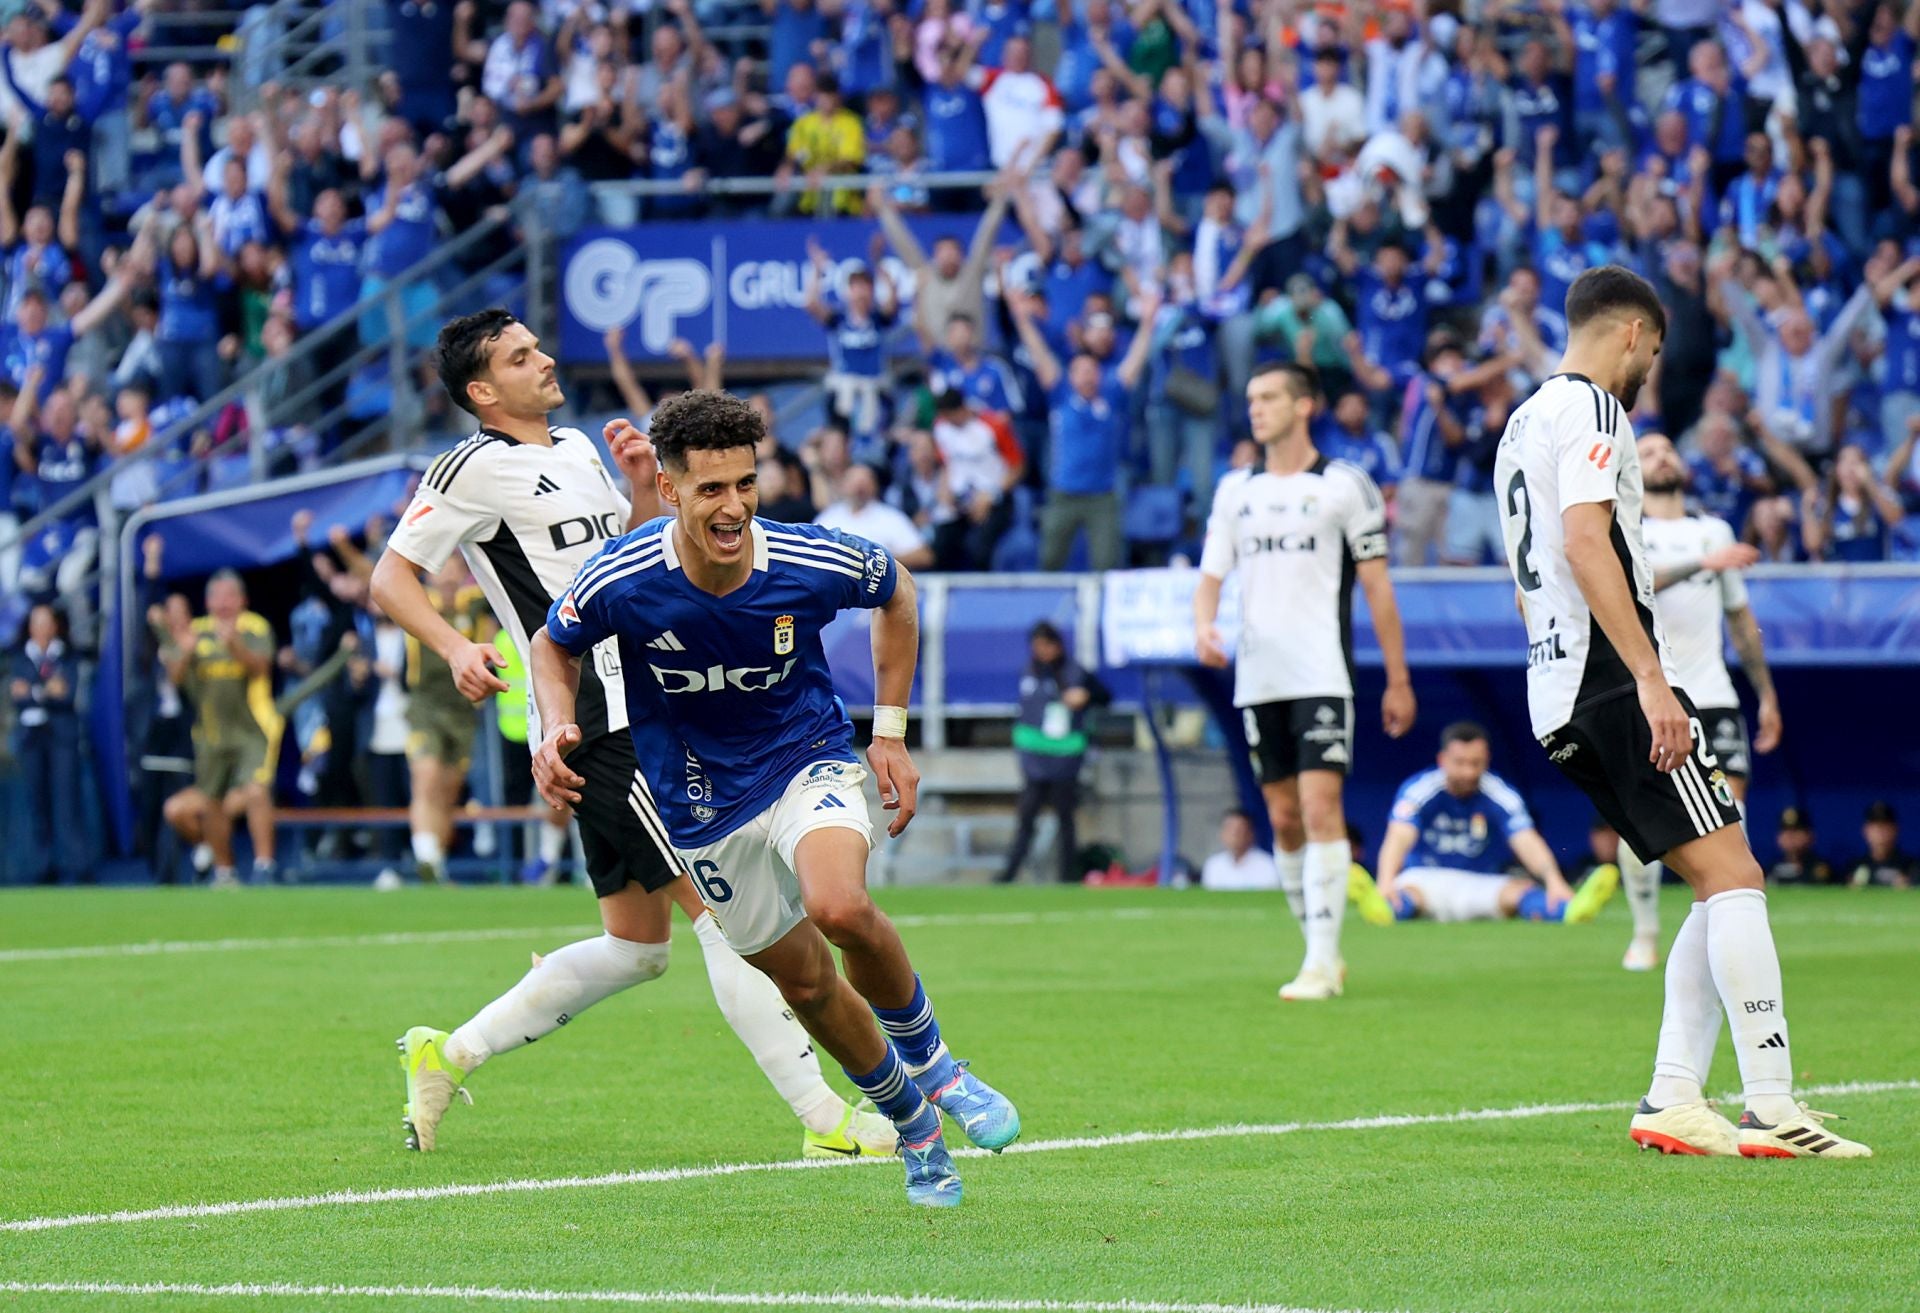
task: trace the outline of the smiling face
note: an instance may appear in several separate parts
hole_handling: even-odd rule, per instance
[[[664,465],[660,474],[660,493],[677,517],[680,550],[695,554],[708,565],[724,569],[737,567],[750,558],[746,526],[757,511],[760,495],[754,451],[750,445],[715,450],[699,449],[687,451],[685,469]]]

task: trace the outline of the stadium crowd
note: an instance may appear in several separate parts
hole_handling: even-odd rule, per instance
[[[1162,560],[1192,544],[1219,471],[1255,459],[1236,397],[1258,360],[1310,361],[1324,383],[1323,450],[1363,465],[1390,496],[1397,564],[1477,564],[1501,559],[1492,452],[1507,414],[1551,368],[1566,327],[1556,307],[1580,270],[1614,260],[1652,277],[1672,313],[1666,352],[1634,423],[1680,443],[1696,498],[1772,561],[1920,560],[1920,198],[1912,126],[1920,1],[1528,0],[1307,4],[1297,0],[663,0],[389,0],[366,9],[387,40],[372,86],[281,87],[270,39],[236,60],[147,61],[141,52],[204,40],[217,29],[179,27],[199,0],[13,3],[0,47],[0,634],[17,654],[63,623],[69,659],[99,638],[91,592],[101,515],[324,463],[337,431],[307,421],[336,405],[365,418],[396,404],[383,357],[316,398],[313,378],[391,331],[375,292],[400,281],[409,312],[432,308],[438,289],[406,275],[448,238],[502,212],[522,223],[460,261],[471,271],[520,238],[563,239],[582,223],[771,214],[869,222],[874,240],[864,264],[807,253],[827,422],[779,432],[762,455],[763,514],[831,522],[883,541],[911,565],[961,570]],[[636,415],[653,402],[617,331],[606,342],[610,394]],[[981,213],[971,239],[920,244],[903,215]],[[725,352],[675,345],[693,385],[719,382]],[[427,386],[410,429],[443,428],[447,399]],[[375,654],[374,618],[327,622]],[[710,187],[736,178],[767,180],[759,193]],[[97,498],[73,495],[111,468]]]
[[[107,462],[157,443],[199,489],[314,464],[329,440],[274,403],[389,325],[377,307],[320,352],[276,359],[486,214],[511,206],[562,238],[577,224],[762,212],[872,217],[876,259],[864,271],[816,261],[812,290],[836,428],[786,439],[787,514],[818,513],[842,493],[841,444],[946,568],[983,568],[1041,506],[1038,565],[1123,563],[1129,539],[1175,544],[1196,528],[1243,419],[1233,400],[1255,361],[1283,354],[1317,364],[1327,387],[1324,445],[1391,488],[1401,563],[1494,561],[1499,509],[1487,479],[1504,417],[1552,365],[1565,286],[1583,267],[1621,260],[1657,280],[1676,327],[1636,424],[1679,439],[1700,500],[1774,560],[1869,560],[1919,555],[1920,206],[1910,122],[1920,5],[1787,0],[1304,5],[1294,0],[954,4],[952,0],[670,0],[662,5],[396,2],[370,11],[391,35],[375,85],[298,94],[274,84],[270,42],[241,78],[219,64],[133,64],[180,3],[35,0],[7,21],[0,236],[5,252],[1,564],[12,631],[29,599],[73,592],[92,564],[94,507],[78,503],[26,544],[10,528],[64,500]],[[981,209],[982,191],[925,180],[991,170],[977,239],[920,250],[901,212]],[[136,507],[179,469],[149,460],[113,483],[112,506]],[[241,374],[254,385],[227,408],[178,423]],[[363,369],[362,411],[392,404],[377,360]],[[721,177],[771,179],[764,194],[710,193]],[[432,305],[434,286],[408,285],[408,310]],[[829,190],[835,173],[882,181]]]

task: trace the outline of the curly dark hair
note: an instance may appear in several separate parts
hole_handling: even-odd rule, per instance
[[[650,431],[651,441],[662,465],[679,474],[688,469],[688,453],[697,450],[723,451],[743,447],[756,448],[767,432],[759,413],[741,399],[719,390],[693,390],[669,398],[654,411]]]
[[[491,365],[491,347],[511,325],[518,322],[517,317],[504,308],[494,307],[451,320],[441,328],[436,344],[435,361],[438,374],[451,399],[463,409],[478,416],[467,394],[467,386],[472,380],[486,377]]]

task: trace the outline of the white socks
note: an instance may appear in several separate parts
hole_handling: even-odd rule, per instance
[[[1657,939],[1660,932],[1659,898],[1662,870],[1661,863],[1643,863],[1624,842],[1619,849],[1618,862],[1632,917],[1635,937]]]
[[[563,857],[570,835],[570,824],[556,825],[542,823],[539,830],[538,846],[541,860],[549,864],[558,863]]]
[[[468,1072],[493,1056],[533,1042],[555,1030],[592,1005],[627,988],[657,978],[668,968],[669,944],[639,944],[606,934],[565,946],[542,958],[536,955],[534,967],[510,990],[450,1035],[445,1051],[449,1061]]]
[[[714,997],[724,1017],[775,1088],[809,1130],[823,1134],[833,1131],[846,1110],[846,1102],[825,1083],[812,1039],[796,1019],[773,981],[738,955],[727,942],[712,914],[702,914],[693,926],[702,949]]]
[[[1302,877],[1307,951],[1303,969],[1317,969],[1331,976],[1338,976],[1341,961],[1339,947],[1340,932],[1346,904],[1346,886],[1351,857],[1351,844],[1344,840],[1336,842],[1309,842],[1305,847]]]
[[[1306,915],[1303,893],[1303,874],[1306,848],[1289,851],[1279,848],[1276,842],[1274,857],[1281,889],[1296,920],[1304,927]]]
[[[1705,903],[1694,902],[1670,949],[1666,962],[1665,1000],[1653,1078],[1646,1102],[1659,1109],[1702,1100],[1719,1032],[1723,1006],[1708,962],[1708,914]]]
[[[1767,914],[1765,893],[1757,889],[1735,889],[1716,894],[1701,904],[1707,916],[1707,947],[1712,976],[1729,1021],[1744,1088],[1746,1107],[1763,1122],[1776,1124],[1797,1114],[1798,1109],[1791,1096],[1793,1075],[1782,998],[1781,972]]]
[[[428,832],[414,831],[411,836],[412,850],[417,863],[423,866],[431,866],[437,869],[444,858],[442,847],[438,835]]]

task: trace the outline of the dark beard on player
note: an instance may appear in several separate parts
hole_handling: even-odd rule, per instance
[[[1643,486],[1646,493],[1655,495],[1676,494],[1683,492],[1685,485],[1683,480],[1676,476],[1670,476],[1660,481],[1646,480]]]
[[[1631,412],[1636,407],[1638,395],[1645,381],[1646,373],[1642,372],[1627,376],[1616,396],[1625,411]]]

